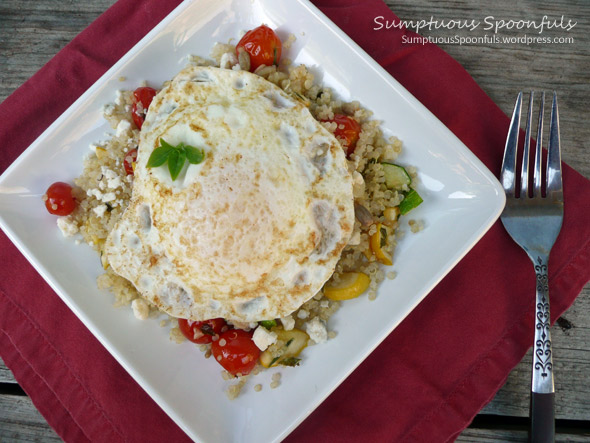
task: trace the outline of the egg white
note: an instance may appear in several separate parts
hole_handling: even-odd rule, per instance
[[[182,71],[158,93],[151,105],[142,128],[132,198],[128,208],[107,239],[105,254],[114,271],[132,282],[142,295],[173,316],[198,320],[220,317],[237,321],[256,321],[287,316],[316,294],[333,272],[342,250],[350,238],[354,222],[352,182],[343,151],[335,138],[316,121],[305,106],[268,81],[251,73],[207,67],[189,67]],[[147,160],[163,139],[174,146],[183,143],[203,150],[206,158],[199,164],[186,164],[176,180],[171,179],[167,165],[147,169]]]

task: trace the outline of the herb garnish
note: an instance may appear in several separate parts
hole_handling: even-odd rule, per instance
[[[212,336],[216,335],[216,334],[213,328],[210,324],[206,323],[202,325],[201,325],[200,329],[203,334]]]
[[[168,167],[172,180],[175,181],[187,160],[191,164],[198,164],[202,162],[205,156],[203,151],[190,145],[186,145],[182,142],[176,146],[171,145],[162,138],[160,140],[160,146],[153,151],[150,156],[147,163],[147,168],[159,167],[168,161]]]

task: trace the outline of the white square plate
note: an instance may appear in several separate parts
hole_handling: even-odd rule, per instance
[[[363,360],[386,337],[475,244],[498,217],[504,205],[504,194],[496,178],[448,129],[315,7],[305,0],[288,1],[258,0],[193,0],[181,4],[71,106],[0,176],[0,226],[62,299],[146,391],[194,439],[205,441],[263,442],[281,440],[314,410]],[[88,247],[63,238],[40,198],[49,184],[57,180],[70,181],[81,173],[82,161],[90,143],[103,139],[110,128],[101,115],[101,106],[114,100],[116,89],[134,89],[144,79],[153,87],[174,76],[185,64],[189,54],[207,56],[214,42],[240,38],[240,32],[257,26],[263,22],[276,29],[283,40],[292,33],[298,38],[284,56],[311,67],[318,80],[333,88],[343,100],[355,99],[374,112],[388,135],[397,135],[405,144],[400,163],[418,166],[420,181],[419,191],[425,201],[411,216],[425,221],[425,231],[404,236],[396,251],[395,280],[386,280],[380,287],[377,300],[370,302],[366,297],[348,301],[330,321],[329,327],[339,333],[333,341],[304,350],[304,363],[296,369],[282,369],[282,385],[274,391],[268,388],[273,369],[257,376],[238,399],[230,402],[224,393],[227,383],[220,378],[220,367],[211,359],[207,360],[188,343],[177,345],[170,343],[167,328],[160,328],[157,321],[135,321],[130,309],[113,309],[113,297],[96,289],[96,278],[102,271],[97,255]],[[254,382],[266,387],[259,393],[252,391]],[[357,322],[358,318],[371,318],[370,322]],[[60,260],[54,260],[59,249]]]

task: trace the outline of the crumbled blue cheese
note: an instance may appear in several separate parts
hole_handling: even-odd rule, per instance
[[[96,197],[97,200],[104,202],[110,202],[116,200],[116,194],[113,192],[103,193],[98,189],[94,188],[87,190],[87,195]]]
[[[291,330],[293,329],[295,325],[295,321],[292,316],[293,315],[288,315],[288,316],[281,318],[280,319],[281,323],[283,326],[284,330]]]
[[[305,319],[309,316],[309,312],[308,311],[304,309],[300,309],[297,314],[297,317],[300,319]]]
[[[353,194],[355,198],[361,198],[364,196],[365,188],[365,182],[363,177],[359,172],[355,170],[352,174],[353,184]]]
[[[360,245],[361,241],[361,234],[359,229],[355,229],[348,243],[348,245],[353,246]]]
[[[103,204],[93,208],[94,213],[95,212],[98,217],[102,217],[107,209],[108,209],[106,205],[104,204]]]
[[[110,104],[105,104],[102,109],[102,112],[104,116],[112,116],[115,110],[115,106],[114,105],[109,103]]]
[[[103,194],[102,199],[103,202],[110,202],[116,200],[116,194],[113,192],[110,192]]]
[[[57,217],[57,225],[64,237],[71,237],[79,232],[79,227],[69,215],[64,217]]]
[[[107,167],[103,166],[101,169],[104,181],[106,182],[106,188],[114,190],[120,188],[122,184],[120,176],[116,172],[112,170]]]
[[[230,69],[234,66],[238,64],[238,60],[236,56],[233,52],[226,52],[221,56],[220,67],[220,68],[225,69]]]
[[[315,317],[311,320],[305,323],[306,331],[312,341],[317,344],[322,343],[327,341],[328,337],[327,330],[325,324],[321,321],[319,317]]]
[[[92,188],[87,190],[87,195],[90,196],[94,196],[99,200],[103,199],[102,198],[102,192],[99,190],[95,188]]]
[[[122,119],[118,124],[116,130],[116,136],[119,137],[125,134],[129,131],[131,127],[131,123],[127,120],[126,119]]]
[[[116,93],[116,97],[115,104],[118,105],[123,105],[125,102],[124,93],[125,92],[121,90],[117,90]]]
[[[149,307],[145,300],[140,298],[136,298],[131,302],[132,309],[135,317],[140,320],[144,320],[148,318],[149,314]]]
[[[259,323],[255,322],[243,322],[235,320],[227,320],[227,323],[233,326],[238,329],[242,329],[248,331],[253,329],[257,327]]]
[[[275,332],[269,331],[263,326],[258,326],[254,332],[252,339],[258,348],[262,351],[266,350],[268,347],[277,341],[277,335]]]

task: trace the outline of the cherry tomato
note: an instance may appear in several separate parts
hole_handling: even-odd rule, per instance
[[[341,114],[335,114],[333,119],[327,120],[321,120],[325,122],[335,122],[338,126],[334,132],[334,134],[340,141],[342,146],[345,150],[348,158],[353,153],[361,131],[361,127],[359,123],[351,117]]]
[[[242,47],[250,56],[250,71],[253,72],[261,65],[271,66],[272,64],[278,65],[281,56],[282,46],[281,41],[272,29],[265,25],[262,25],[247,32],[238,43],[236,47],[236,51],[239,56],[238,48]]]
[[[47,210],[52,214],[60,216],[65,216],[71,214],[74,210],[77,204],[76,200],[72,194],[72,188],[69,184],[62,182],[57,182],[50,185],[43,197]]]
[[[260,354],[260,350],[254,343],[252,339],[253,333],[238,329],[233,329],[225,332],[220,335],[218,340],[212,342],[211,350],[214,357],[221,366],[233,375],[248,375],[256,365]]]
[[[124,159],[124,168],[128,176],[129,175],[134,175],[134,170],[133,165],[136,161],[138,153],[138,149],[136,148],[135,148],[126,153]]]
[[[186,338],[192,342],[199,344],[204,344],[211,343],[214,336],[222,334],[222,329],[228,326],[223,318],[218,318],[202,321],[195,321],[184,319],[178,319],[179,328]]]
[[[132,116],[133,120],[138,128],[141,129],[148,109],[154,97],[158,92],[154,89],[149,87],[138,87],[134,92],[135,101],[132,107]]]

